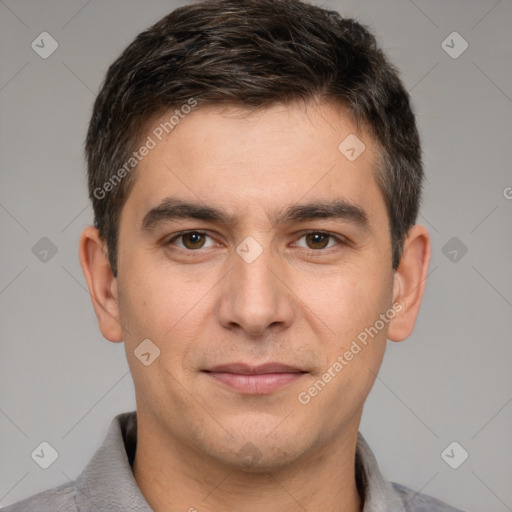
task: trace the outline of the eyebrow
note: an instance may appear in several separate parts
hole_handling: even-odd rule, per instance
[[[282,224],[319,219],[339,219],[355,225],[364,231],[370,232],[370,224],[368,216],[364,209],[343,199],[337,199],[328,201],[320,201],[304,204],[291,205],[280,212],[275,212],[268,216],[272,224]],[[165,197],[160,204],[147,212],[142,221],[141,230],[149,232],[156,228],[160,224],[174,220],[193,219],[232,226],[237,224],[236,217],[219,208],[198,203],[194,203],[171,197]]]

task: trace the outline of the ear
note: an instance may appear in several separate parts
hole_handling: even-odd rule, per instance
[[[123,342],[123,334],[119,319],[119,315],[117,291],[117,281],[112,272],[108,259],[108,253],[105,245],[97,229],[92,226],[88,226],[82,232],[79,243],[79,257],[82,270],[85,277],[94,309],[98,320],[100,331],[106,339],[112,342]]]
[[[426,228],[420,225],[414,225],[410,229],[404,242],[403,252],[399,265],[394,274],[393,293],[393,304],[398,303],[403,307],[390,322],[387,336],[389,340],[397,342],[402,341],[410,336],[414,328],[419,311],[425,288],[431,253],[430,237]]]

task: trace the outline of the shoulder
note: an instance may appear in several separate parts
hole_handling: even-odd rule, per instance
[[[448,504],[438,499],[416,491],[398,483],[392,482],[393,487],[404,503],[404,512],[465,512]]]
[[[3,508],[1,512],[78,512],[75,502],[75,488],[73,483],[66,483],[57,487],[47,490]]]

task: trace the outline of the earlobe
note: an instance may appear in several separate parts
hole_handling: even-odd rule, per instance
[[[414,328],[421,304],[425,288],[431,252],[430,237],[425,227],[420,225],[414,225],[409,231],[405,240],[401,261],[394,275],[393,292],[393,304],[398,303],[402,306],[400,312],[391,320],[387,335],[388,339],[395,342],[402,341],[410,336]]]
[[[79,257],[82,270],[87,283],[91,299],[98,321],[100,330],[106,339],[113,342],[123,342],[123,334],[119,319],[119,311],[117,297],[117,281],[112,272],[108,259],[108,253],[97,229],[92,226],[88,226],[82,232],[79,244]]]

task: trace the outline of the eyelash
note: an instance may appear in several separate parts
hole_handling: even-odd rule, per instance
[[[329,243],[332,238],[338,243],[336,244],[341,246],[349,244],[347,240],[330,232],[321,230],[309,230],[300,233],[298,239],[298,240],[310,234],[321,234],[329,237]],[[206,231],[195,229],[197,230],[189,230],[177,233],[163,245],[172,246],[174,241],[188,234],[195,233],[203,236],[207,236],[213,239]],[[328,252],[336,246],[319,249],[313,249],[303,248],[308,254],[318,255]],[[191,253],[198,252],[203,248],[195,249],[190,249],[178,247],[175,249]]]

